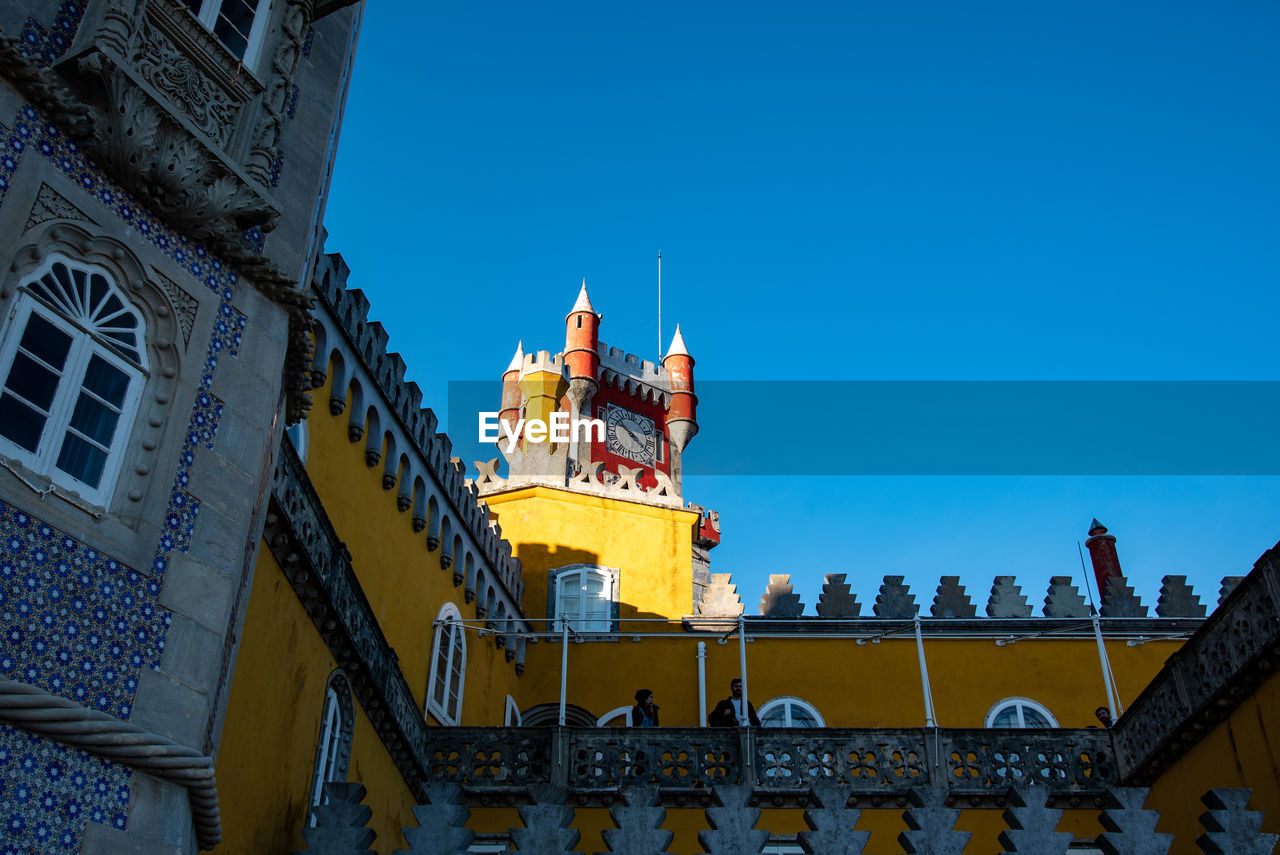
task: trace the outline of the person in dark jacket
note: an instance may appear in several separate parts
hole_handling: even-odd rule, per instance
[[[760,727],[760,721],[754,708],[749,702],[745,703],[745,711],[742,693],[742,680],[735,677],[731,682],[731,696],[718,702],[707,718],[708,724],[714,727],[733,727],[750,723],[751,726]]]
[[[637,703],[631,711],[631,725],[637,727],[659,727],[659,708],[654,702],[654,694],[652,690],[641,689],[636,691],[634,696]]]

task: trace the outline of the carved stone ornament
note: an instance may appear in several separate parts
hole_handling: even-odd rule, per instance
[[[57,219],[74,220],[96,225],[91,218],[70,202],[47,185],[42,183],[27,221],[24,227],[24,231],[42,223]]]
[[[172,302],[185,344],[189,344],[191,334],[198,307],[198,301],[170,279],[157,271],[152,273]]]
[[[156,26],[144,19],[134,39],[130,56],[142,77],[199,129],[224,149],[228,146],[237,123],[240,105],[233,102],[226,92],[201,71],[193,60]]]

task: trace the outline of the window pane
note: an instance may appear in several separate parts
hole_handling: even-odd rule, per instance
[[[792,727],[818,727],[817,721],[807,710],[800,706],[795,704],[790,704],[791,724]]]
[[[107,457],[105,452],[72,433],[68,432],[65,436],[56,467],[80,481],[92,487],[98,487]]]
[[[185,4],[194,14],[199,15],[201,6],[203,0],[185,0]]]
[[[32,453],[36,452],[46,418],[8,394],[4,394],[0,399],[0,434]]]
[[[786,712],[784,705],[777,705],[769,710],[761,719],[762,726],[771,727],[786,727],[785,711]]]
[[[117,407],[122,405],[128,387],[129,379],[127,375],[97,355],[93,355],[86,370],[83,386]]]
[[[1018,721],[1018,711],[1016,705],[1010,705],[999,711],[993,719],[991,726],[995,728],[1015,728],[1019,726]]]
[[[1049,719],[1037,710],[1023,704],[1022,709],[1025,726],[1029,728],[1049,728],[1053,726]]]
[[[9,377],[5,384],[6,388],[35,405],[47,414],[57,389],[60,376],[19,351],[15,356]]]
[[[110,448],[120,414],[86,393],[82,393],[76,403],[70,426],[105,450]]]
[[[63,369],[70,346],[71,337],[35,313],[31,313],[20,344],[22,349],[27,351],[59,371]]]
[[[214,28],[214,32],[228,49],[238,58],[243,59],[247,46],[247,36],[237,31],[234,27],[230,25],[225,17],[220,15]]]

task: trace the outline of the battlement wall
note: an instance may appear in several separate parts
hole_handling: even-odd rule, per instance
[[[517,616],[523,587],[520,565],[472,483],[468,482],[462,461],[452,456],[449,436],[436,430],[440,421],[430,408],[422,406],[422,392],[415,382],[405,380],[406,363],[398,353],[388,351],[389,338],[381,322],[369,320],[370,302],[361,290],[346,287],[351,270],[339,254],[322,255],[316,265],[312,286],[317,298],[316,357],[312,380],[316,388],[327,382],[326,369],[331,365],[333,373],[329,406],[331,415],[342,415],[351,399],[348,435],[352,443],[365,442],[365,461],[370,468],[383,464],[383,489],[397,491],[400,511],[410,512],[409,521],[416,533],[425,529],[429,550],[440,549],[443,568],[455,565],[455,584],[467,585],[468,600],[474,596],[492,612],[502,598],[510,601],[503,611]],[[479,577],[498,582],[490,591],[473,589]]]
[[[930,607],[925,613],[901,575],[885,575],[866,615],[845,574],[827,574],[814,615],[805,615],[805,605],[793,590],[790,574],[774,574],[760,599],[757,612],[763,618],[782,619],[816,618],[910,620],[915,618],[959,620],[1008,619],[1033,619],[1033,606],[1014,576],[995,576],[985,608],[985,617],[978,616],[978,607],[955,576],[941,576]],[[1182,575],[1165,575],[1155,607],[1155,619],[1204,619],[1207,609]],[[1038,618],[1091,618],[1093,609],[1068,576],[1051,576]],[[1103,618],[1150,619],[1149,608],[1121,576],[1111,580],[1102,593],[1098,615]],[[729,574],[711,574],[711,582],[701,602],[700,616],[738,618],[746,609]],[[1244,577],[1223,577],[1218,602],[1223,602]]]

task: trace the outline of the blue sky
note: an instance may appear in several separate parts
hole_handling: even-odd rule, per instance
[[[521,338],[527,349],[561,349],[564,318],[585,275],[607,342],[651,359],[657,355],[656,252],[663,251],[663,338],[680,322],[701,380],[775,381],[731,411],[699,413],[705,422],[756,433],[767,454],[793,454],[799,428],[829,431],[829,455],[841,455],[839,427],[822,421],[830,403],[782,394],[788,380],[1278,380],[1275,325],[1280,312],[1280,58],[1273,46],[1280,8],[1266,3],[1179,4],[821,3],[418,3],[381,1],[368,4],[327,215],[328,250],[342,252],[431,406],[444,415],[449,382],[496,378]],[[713,553],[712,571],[731,572],[751,613],[771,573],[790,573],[811,613],[825,572],[847,572],[867,612],[884,573],[904,574],[927,611],[939,574],[958,575],[982,608],[994,575],[1014,573],[1036,604],[1053,574],[1080,575],[1076,546],[1094,515],[1110,526],[1130,580],[1153,608],[1162,574],[1187,574],[1205,601],[1216,602],[1219,577],[1244,573],[1280,536],[1280,477],[922,476],[892,477],[691,476],[685,497],[721,511],[725,543]]]

